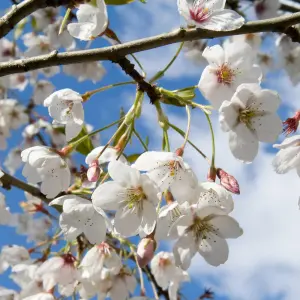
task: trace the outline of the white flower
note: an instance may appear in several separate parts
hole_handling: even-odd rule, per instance
[[[136,285],[136,279],[134,275],[126,268],[124,267],[119,273],[119,274],[115,276],[113,280],[113,284],[110,290],[109,291],[108,295],[111,299],[112,300],[125,300],[129,298],[129,294],[135,293],[134,292]]]
[[[35,21],[34,23],[35,25],[34,29],[37,31],[41,31],[47,28],[50,24],[54,23],[59,12],[58,8],[48,7],[47,8],[41,9],[39,9],[32,14],[33,17]]]
[[[29,82],[26,76],[27,75],[21,74],[12,74],[14,75],[9,75],[9,88],[14,89],[18,89],[20,91],[24,91],[27,86]]]
[[[16,299],[16,300],[18,299],[18,295],[17,295],[16,291],[10,289],[6,289],[6,288],[0,286],[0,299],[3,300],[12,300]]]
[[[293,169],[296,169],[298,176],[300,176],[300,135],[294,135],[296,136],[289,137],[284,140],[281,144],[276,144],[272,146],[275,148],[280,149],[280,150],[276,155],[272,163],[275,170],[278,174],[283,174],[288,172]]]
[[[262,42],[262,38],[260,34],[258,33],[247,33],[249,34],[240,35],[236,35],[229,37],[230,38],[226,40],[225,43],[230,41],[232,43],[246,43],[254,50],[258,52],[260,48]]]
[[[13,59],[17,56],[20,56],[20,53],[18,48],[16,44],[12,42],[5,38],[1,38],[0,43],[0,61],[3,62],[9,61]]]
[[[177,300],[177,291],[181,282],[189,281],[189,276],[186,272],[175,266],[175,262],[173,254],[168,252],[160,252],[155,255],[151,262],[151,270],[158,284],[161,288],[166,289],[169,287],[169,296],[171,300]]]
[[[59,30],[62,22],[62,18],[58,18],[55,23],[49,25],[46,30],[47,35],[49,38],[50,43],[54,48],[58,49],[62,47],[68,50],[73,50],[76,46],[76,44],[73,38],[65,28],[59,35]]]
[[[220,109],[220,114],[219,119],[222,130],[229,133],[229,145],[232,153],[236,158],[245,162],[252,162],[258,153],[259,141],[261,142],[270,143],[275,142],[278,136],[282,131],[282,122],[276,113],[281,101],[277,93],[270,90],[262,90],[259,85],[252,84],[244,84],[239,86],[231,101],[224,101]]]
[[[111,161],[108,166],[108,171],[113,181],[102,184],[97,187],[92,196],[93,205],[97,211],[102,209],[117,210],[114,221],[115,230],[122,235],[127,237],[136,235],[141,228],[146,234],[150,234],[154,229],[157,217],[156,212],[156,206],[158,203],[158,191],[154,183],[146,174],[142,174],[137,170],[118,161]]]
[[[81,274],[81,279],[85,281],[98,281],[101,277],[101,273],[104,267],[109,270],[113,274],[118,274],[122,267],[122,262],[120,257],[116,253],[109,245],[105,243],[101,243],[100,245],[96,245],[88,251],[82,260],[80,265],[79,270]]]
[[[19,149],[18,147],[16,148],[11,149],[6,158],[3,164],[11,175],[14,175],[16,171],[17,170],[22,166],[21,153],[20,147]]]
[[[198,88],[206,99],[209,100],[215,109],[219,109],[219,108],[224,100],[230,100],[239,85],[245,83],[260,83],[262,73],[260,67],[254,64],[255,60],[256,60],[255,53],[247,43],[228,43],[223,46],[223,49],[219,44],[212,47],[208,47],[204,50],[203,55],[207,60],[209,64],[204,70],[199,81]]]
[[[77,77],[79,82],[85,81],[86,80],[90,80],[94,83],[96,83],[100,81],[105,74],[106,71],[100,62],[95,61],[93,62],[89,62],[74,64],[63,66],[63,70],[65,74],[72,76]]]
[[[66,130],[66,137],[67,141],[68,141],[74,138],[81,132],[84,120],[84,112],[82,104],[83,99],[80,94],[70,89],[64,89],[55,92],[47,98],[46,98],[44,102],[44,106],[48,107],[49,114],[54,120],[53,122],[56,124],[62,124],[66,125],[65,132]]]
[[[44,35],[37,35],[32,32],[30,32],[23,35],[23,39],[25,46],[29,48],[25,51],[24,55],[28,57],[32,57],[40,55],[45,55],[49,54],[52,50],[53,48],[51,45],[48,37]]]
[[[54,85],[50,82],[46,80],[40,80],[34,84],[34,90],[32,98],[34,104],[39,105],[43,104],[44,101],[46,97],[50,96],[54,91],[55,89]]]
[[[104,0],[96,0],[97,7],[89,4],[83,4],[79,5],[79,8],[76,14],[79,23],[74,23],[68,24],[67,28],[69,32],[72,36],[81,40],[92,40],[102,34],[106,29],[108,25],[108,19],[106,5]]]
[[[3,246],[3,247],[0,254],[0,274],[2,273],[10,267],[8,266],[14,266],[22,262],[29,260],[30,258],[28,251],[24,247],[15,245],[11,245],[13,246]]]
[[[22,151],[21,155],[22,161],[26,163],[23,169],[23,174],[29,182],[33,184],[41,182],[41,192],[49,198],[53,198],[62,191],[66,191],[69,188],[71,176],[70,171],[66,162],[60,155],[55,152],[50,148],[42,146],[35,146]]]
[[[205,59],[202,55],[203,52],[206,47],[206,42],[205,42],[201,40],[198,40],[194,41],[184,42],[184,53],[185,57],[200,65],[202,65],[206,64],[206,60]]]
[[[56,284],[61,284],[59,285],[66,286],[75,282],[77,278],[77,270],[74,265],[76,259],[70,254],[65,254],[58,257],[51,257],[40,266],[37,270],[35,275],[36,279],[40,279],[43,283],[43,288],[47,291],[51,290]]]
[[[157,184],[161,192],[164,192],[169,186],[172,193],[178,202],[182,203],[189,200],[194,188],[197,186],[197,181],[195,176],[193,172],[188,164],[184,162],[183,158],[175,153],[171,152],[162,152],[148,151],[139,156],[134,165],[134,167],[141,171],[147,171],[147,175]]]
[[[5,225],[10,224],[11,218],[11,214],[8,207],[6,206],[5,199],[5,195],[0,192],[0,223],[1,225]]]
[[[52,295],[54,294],[44,292],[40,292],[42,293],[39,293],[29,296],[25,298],[22,299],[24,300],[55,300],[54,296]]]
[[[210,30],[221,31],[228,31],[240,28],[245,22],[244,18],[236,12],[228,9],[224,9],[226,1],[222,0],[177,0],[178,9],[180,14],[184,17],[187,22],[188,26],[194,26]]]
[[[199,203],[193,207],[190,213],[181,217],[174,223],[173,227],[180,227],[182,234],[174,246],[173,251],[176,263],[176,265],[180,266],[183,270],[187,270],[191,264],[191,260],[198,251],[210,265],[217,266],[226,262],[228,258],[228,246],[226,240],[228,238],[237,238],[243,233],[237,222],[232,218],[224,214],[224,211],[217,206],[202,205],[200,200]]]
[[[280,4],[279,0],[257,0],[254,2],[254,6],[256,14],[259,19],[266,19],[275,17],[278,15],[278,11],[280,8]]]
[[[293,84],[293,85],[297,85],[300,81],[300,71],[298,67],[300,63],[300,47],[298,43],[295,43],[291,41],[290,37],[289,37],[285,35],[281,35],[276,41],[276,44],[278,48],[278,51],[279,63],[282,68],[284,68]]]
[[[71,241],[75,239],[79,234],[84,233],[89,241],[93,244],[100,243],[105,240],[106,232],[106,217],[104,212],[99,209],[97,213],[92,205],[91,201],[87,200],[75,195],[67,195],[55,199],[51,201],[49,205],[63,205],[63,213],[60,214],[59,224],[62,230],[65,235],[66,239]]]

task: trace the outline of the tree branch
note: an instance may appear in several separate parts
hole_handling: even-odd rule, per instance
[[[1,171],[5,174],[1,177],[0,178],[0,183],[2,183],[2,188],[7,189],[5,190],[10,190],[12,186],[22,190],[34,196],[39,198],[48,204],[52,199],[50,199],[46,198],[44,194],[41,193],[39,189],[20,180],[8,174],[2,170]]]
[[[18,4],[12,6],[10,11],[2,17],[0,19],[0,38],[4,37],[7,34],[23,19],[30,15],[35,11],[42,8],[51,7],[56,7],[69,4],[73,1],[69,0],[26,0]]]
[[[295,14],[259,21],[249,22],[237,30],[227,31],[212,31],[200,29],[185,29],[181,28],[172,32],[121,44],[103,48],[60,53],[54,52],[48,54],[26,59],[21,59],[0,64],[0,77],[11,74],[26,72],[52,66],[63,65],[93,61],[101,61],[106,60],[117,61],[127,55],[168,45],[184,41],[189,41],[201,39],[206,39],[230,36],[250,33],[269,32],[285,33],[289,27],[300,23],[300,12]],[[293,37],[294,41],[300,42],[300,39]]]

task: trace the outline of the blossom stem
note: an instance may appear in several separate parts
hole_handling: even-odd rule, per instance
[[[181,148],[184,149],[188,140],[190,132],[191,124],[191,113],[190,109],[188,105],[186,105],[186,110],[188,119],[187,128],[184,140],[184,142]]]
[[[94,131],[91,133],[82,137],[78,140],[68,145],[70,146],[74,149],[81,143],[85,141],[88,138],[94,136],[94,135],[103,131],[110,128],[111,127],[115,125],[120,124],[118,123],[126,118],[124,117],[122,117],[122,118],[106,126]]]
[[[64,30],[65,27],[69,19],[71,11],[72,11],[71,8],[68,8],[66,11],[66,12],[62,21],[61,25],[59,29],[58,35],[61,35]]]
[[[206,159],[209,164],[211,164],[210,160],[197,146],[188,139],[187,140],[187,141],[201,156]],[[176,126],[170,123],[168,123],[170,127],[178,133],[183,137],[185,137],[185,135],[184,131],[179,128]]]
[[[175,54],[171,60],[166,66],[164,69],[158,72],[150,79],[149,83],[152,83],[156,81],[162,77],[163,77],[165,73],[172,65],[177,58],[181,51],[183,47],[184,43],[185,42],[181,42],[180,45]]]
[[[83,94],[82,95],[83,102],[86,102],[90,97],[99,92],[101,92],[109,89],[115,87],[131,84],[135,84],[135,81],[127,81],[125,82],[121,82],[108,85],[91,91],[89,91]]]
[[[133,132],[140,142],[143,147],[145,151],[148,151],[148,147],[147,146],[144,142],[139,134],[136,130],[137,129],[133,128]]]
[[[163,132],[164,144],[168,152],[169,152],[171,151],[170,146],[169,138],[167,130],[163,129]]]
[[[211,168],[215,169],[215,156],[216,152],[215,145],[215,140],[213,128],[210,117],[209,116],[206,112],[205,115],[207,119],[208,122],[211,135],[212,143],[212,153],[211,164]]]
[[[206,105],[202,105],[195,102],[191,102],[191,104],[192,106],[200,108],[205,114],[211,114],[211,111],[210,111],[212,108],[212,106]]]
[[[130,246],[130,250],[132,251],[136,264],[139,274],[140,280],[140,282],[141,296],[145,296],[145,291],[146,293],[144,279],[142,270],[140,266],[139,266],[137,254],[135,250],[132,246]]]

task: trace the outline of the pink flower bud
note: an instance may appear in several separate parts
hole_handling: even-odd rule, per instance
[[[299,125],[300,117],[300,111],[297,111],[294,116],[295,117],[289,118],[283,122],[284,127],[283,132],[287,135],[291,134],[292,133],[296,132]]]
[[[154,239],[145,237],[147,238],[143,238],[139,243],[137,249],[137,257],[138,263],[141,268],[145,267],[152,259],[154,255],[154,253],[156,249],[156,242]]]
[[[87,173],[87,175],[88,181],[93,182],[97,182],[97,181],[99,178],[101,171],[99,165],[98,160],[94,160],[89,166]]]
[[[234,177],[223,170],[221,169],[217,169],[217,175],[220,180],[220,184],[227,190],[235,194],[240,194],[240,192],[239,185],[237,181]]]

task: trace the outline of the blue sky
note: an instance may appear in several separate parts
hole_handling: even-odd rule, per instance
[[[297,203],[299,195],[299,179],[294,171],[282,177],[274,173],[270,164],[274,153],[270,145],[261,145],[260,152],[255,162],[250,165],[244,165],[233,158],[229,150],[226,135],[220,131],[216,113],[213,113],[213,121],[217,144],[216,164],[235,176],[240,181],[241,195],[235,198],[235,210],[233,214],[244,230],[244,235],[238,240],[230,241],[230,256],[228,262],[223,266],[216,268],[207,265],[200,256],[194,258],[190,271],[192,283],[184,285],[183,291],[189,300],[197,299],[205,287],[211,287],[217,292],[217,300],[229,299],[234,300],[290,300],[299,299],[300,289],[298,282],[300,277],[300,233],[300,214]],[[149,0],[147,6],[137,2],[124,7],[109,7],[110,26],[125,41],[170,31],[184,24],[177,13],[175,0]],[[128,109],[133,102],[135,90],[135,86],[126,86],[112,89],[95,96],[85,103],[85,120],[96,128],[103,126],[118,118],[120,106]],[[159,84],[168,89],[177,89],[197,84],[201,74],[202,68],[185,59],[183,54],[179,58]],[[71,88],[81,93],[109,84],[128,80],[119,67],[109,62],[105,62],[106,75],[101,81],[95,84],[89,81],[78,83],[76,79],[65,75],[54,76],[51,80],[57,89]],[[284,104],[279,114],[284,118],[296,109],[300,90],[299,85],[294,88],[283,71],[277,70],[262,84],[267,88],[274,88],[279,92]],[[161,145],[161,131],[156,121],[156,112],[146,98],[143,113],[138,123],[139,132],[145,137],[149,135],[151,148],[159,150]],[[177,46],[174,45],[137,54],[149,76],[165,66],[174,54]],[[199,111],[192,111],[191,140],[207,153],[210,153],[210,138],[207,125],[203,116]],[[205,180],[208,167],[204,160],[193,150],[188,148],[184,156],[196,172],[200,181]],[[13,244],[25,245],[25,237],[16,235],[14,229],[1,226],[0,231],[0,245]],[[184,110],[164,106],[172,123],[183,129],[186,125],[186,118]],[[13,212],[21,211],[17,202],[24,200],[24,193],[14,189],[7,194],[7,203]],[[0,153],[0,160],[2,164],[9,150],[20,143],[21,137],[21,129],[14,132],[9,140],[9,149]],[[170,132],[171,148],[176,149],[183,139],[174,132]],[[14,286],[6,274],[0,275],[0,285],[10,288]],[[25,92],[17,94],[20,102],[26,104],[31,94],[29,87]],[[126,153],[133,153],[141,151],[141,147],[135,142]],[[264,44],[264,51],[273,52],[272,38]],[[101,140],[104,144],[113,132],[109,130],[101,134]],[[10,0],[1,0],[0,10],[7,8],[10,4]],[[92,47],[99,47],[106,43],[102,40],[93,42]],[[196,101],[206,103],[198,91]],[[40,107],[40,112],[47,116],[47,111]],[[20,170],[15,176],[22,178]],[[254,15],[249,10],[249,16]]]

